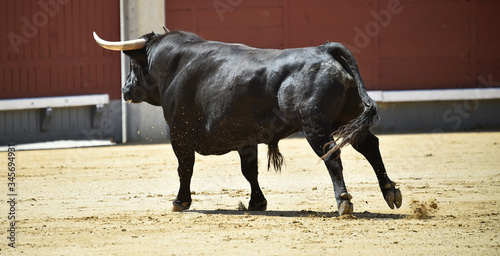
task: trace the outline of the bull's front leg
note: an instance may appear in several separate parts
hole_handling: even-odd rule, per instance
[[[369,132],[363,141],[352,146],[366,158],[369,162],[373,168],[376,174],[379,184],[381,190],[383,194],[385,200],[390,208],[394,210],[394,206],[400,208],[402,204],[402,195],[400,190],[396,187],[396,183],[390,180],[387,174],[379,149],[379,142],[377,137],[373,133]]]
[[[195,159],[195,155],[194,150],[189,150],[181,146],[176,144],[174,140],[172,140],[172,145],[175,154],[178,160],[178,173],[180,181],[180,186],[177,197],[173,203],[173,211],[181,211],[189,209],[192,201],[191,196],[190,186],[193,170]]]

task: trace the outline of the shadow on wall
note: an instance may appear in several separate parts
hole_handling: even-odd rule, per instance
[[[136,142],[145,143],[164,143],[170,141],[168,126],[164,118],[162,108],[157,106],[153,106],[145,103],[140,104],[127,104],[127,141],[132,143]]]
[[[422,102],[380,103],[380,121],[371,129],[376,133],[429,133],[452,132],[479,130],[496,130],[500,129],[500,100],[481,100],[479,105],[476,101],[444,101]]]

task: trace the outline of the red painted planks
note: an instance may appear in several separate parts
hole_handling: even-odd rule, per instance
[[[7,22],[7,31],[11,33],[11,39],[12,39],[7,46],[7,60],[15,60],[16,58],[16,52],[19,51],[19,47],[22,47],[22,44],[19,43],[22,38],[19,38],[19,31],[16,25],[16,20],[14,19],[21,19],[15,15],[14,8],[15,1],[5,1],[6,3],[6,10],[11,10],[6,12]]]
[[[478,87],[499,87],[500,79],[500,50],[498,46],[500,43],[500,34],[497,23],[491,21],[497,20],[500,13],[500,9],[498,9],[500,4],[498,1],[478,1],[478,27],[477,34],[478,32],[477,53],[478,57],[477,64],[477,80],[476,82]]]
[[[5,90],[6,79],[5,74],[6,69],[4,68],[0,68],[0,95],[5,94],[4,90]]]
[[[24,1],[1,1],[0,6],[0,14],[6,10],[13,10],[0,16],[1,26],[3,31],[12,31],[18,34],[24,32],[23,24],[29,22],[34,31],[27,42],[19,45],[17,49],[11,47],[6,51],[2,51],[0,57],[9,61],[0,63],[2,84],[2,92],[8,91],[0,96],[6,98],[72,95],[119,92],[119,81],[113,84],[104,82],[104,65],[117,66],[117,71],[111,75],[120,77],[120,54],[103,50],[95,44],[91,34],[92,30],[107,30],[109,35],[115,39],[119,40],[119,1],[76,0],[65,3],[30,0]],[[0,46],[9,47],[7,41],[1,41]],[[50,6],[41,6],[48,3]],[[49,3],[57,3],[57,6]],[[95,69],[98,64],[99,70]]]
[[[0,60],[5,62],[8,58],[8,48],[11,43],[11,41],[9,35],[10,31],[9,30],[7,19],[7,1],[0,1],[0,31],[2,31],[0,34]],[[1,83],[3,81],[1,80],[0,80]]]
[[[65,77],[65,87],[68,93],[74,92],[75,90],[74,80],[73,78],[74,74],[73,73],[73,69],[74,65],[68,65],[64,67],[66,76]]]
[[[392,22],[384,28],[380,30],[380,38],[386,40],[422,40],[435,41],[459,39],[464,39],[469,38],[470,32],[470,22],[466,20],[460,20],[458,21],[450,21],[442,22],[436,21],[418,22],[410,21]]]
[[[98,66],[96,62],[95,64],[91,65],[89,65],[89,85],[88,87],[89,91],[100,91],[97,89],[99,89],[97,85],[97,72]]]
[[[185,0],[181,1],[165,1],[165,7],[166,11],[176,10],[183,9],[189,9],[193,6],[192,5],[193,0]]]
[[[375,66],[378,64],[376,60],[362,59],[358,59],[357,61],[358,63],[359,71],[362,77],[366,87],[370,90],[376,89],[375,80],[375,76],[377,75],[375,72]]]
[[[38,27],[38,31],[36,35],[30,39],[30,42],[32,53],[31,59],[39,59],[40,57],[41,46],[40,37],[39,32],[40,34],[40,30]],[[38,6],[36,1],[31,1],[30,10],[32,15],[31,17],[35,16],[36,15],[34,14],[39,12],[39,6]]]
[[[344,42],[351,45],[356,46],[354,42],[356,35],[356,31],[352,27],[348,26],[344,26],[341,24],[330,26],[312,26],[314,27],[306,26],[295,26],[290,32],[290,46],[295,47],[314,46],[325,43],[326,41],[337,42]],[[370,44],[366,45],[370,47]],[[358,48],[362,48],[359,45]]]
[[[281,7],[258,8],[242,8],[244,7],[233,10],[233,12],[227,12],[221,20],[213,10],[198,10],[198,20],[199,18],[198,27],[200,29],[234,27],[247,27],[278,26],[282,26],[282,20],[283,11]]]
[[[172,30],[180,30],[189,31],[191,27],[191,10],[189,9],[184,9],[180,10],[169,10],[166,14],[166,22],[165,20],[166,27]]]
[[[120,70],[120,66],[118,65],[113,65],[111,66],[111,70],[112,84],[114,85],[118,85],[118,88],[114,87],[115,88],[109,91],[108,92],[110,96],[110,99],[121,99],[121,94],[120,85],[121,81]]]
[[[88,56],[91,57],[98,56],[96,55],[97,49],[97,47],[94,47],[90,44],[94,42],[92,35],[92,31],[95,30],[96,26],[96,19],[101,17],[97,16],[96,9],[96,1],[91,0],[93,1],[87,1],[88,6],[87,7],[86,13],[83,14],[86,16],[87,23],[85,27],[82,32],[86,42],[87,42],[88,48]]]
[[[88,90],[90,86],[90,82],[89,67],[88,65],[82,65],[81,67],[80,65],[81,73],[81,88],[80,86],[81,91],[88,91]]]
[[[24,52],[24,56],[21,58],[24,60],[32,59],[33,38],[29,38],[27,43],[25,44],[23,48]],[[31,12],[31,5],[29,1],[17,1],[22,3],[22,11],[25,12]],[[21,28],[21,35],[23,34]]]
[[[204,38],[208,40],[220,41],[224,42],[233,43],[243,43],[253,47],[266,48],[283,48],[283,27],[263,27],[258,29],[254,28],[234,28],[212,29],[200,30],[199,34]],[[261,38],[267,38],[264,42]]]
[[[71,6],[71,17],[73,33],[72,34],[72,40],[70,41],[72,45],[70,48],[72,51],[72,56],[77,57],[77,56],[81,56],[81,50],[80,35],[79,30],[80,32],[80,26],[82,26],[83,25],[80,19],[80,10],[78,2],[73,1],[67,5]]]
[[[15,94],[20,92],[20,69],[18,68],[13,68],[12,71],[12,77],[11,92],[13,92]]]
[[[362,26],[371,19],[369,12],[373,10],[373,6],[368,6],[360,4],[350,4],[332,1],[325,6],[321,7],[314,5],[303,6],[291,5],[290,7],[290,15],[289,19],[292,26],[302,25],[313,26],[319,25],[323,26],[328,25],[334,25],[340,23],[347,27]]]
[[[482,41],[485,40],[489,40],[500,41],[500,31],[498,19],[500,15],[500,1],[478,1],[477,19],[478,27],[478,40]]]
[[[53,17],[51,17],[51,22],[57,23],[56,24],[56,31],[55,35],[56,41],[57,52],[56,54],[57,58],[64,58],[66,49],[65,44],[65,20],[64,5],[58,5],[57,9],[54,6],[54,10],[51,14],[53,13]]]
[[[0,93],[0,97],[4,99],[8,99],[9,94],[12,93],[12,82],[13,84],[12,75],[12,68],[6,68],[3,70],[4,76],[3,85],[2,91],[5,93],[1,94]]]
[[[478,76],[477,78],[481,81],[475,81],[477,82],[484,87],[500,87],[499,85],[500,81],[500,59],[497,59],[493,60],[478,60],[477,62],[478,66]]]
[[[489,41],[481,41],[477,42],[477,51],[478,59],[489,59],[491,60],[496,59],[496,60],[500,59],[500,53],[499,44],[500,42],[491,40],[487,40]]]
[[[197,2],[196,0],[197,8],[200,9],[212,10],[216,13],[216,9],[222,10],[233,11],[242,8],[247,8],[252,7],[263,8],[270,7],[283,6],[283,0],[253,0],[249,1],[241,0],[237,1],[231,0],[220,0],[208,1],[198,0]],[[168,1],[169,5],[175,1]]]
[[[81,86],[82,82],[81,77],[81,65],[77,64],[76,64],[72,67],[73,71],[73,91],[81,91]]]
[[[333,5],[332,4],[336,5],[351,6],[357,6],[361,5],[366,6],[370,6],[374,5],[374,0],[359,0],[355,1],[349,0],[339,0],[335,1],[327,0],[314,0],[310,1],[296,0],[289,0],[290,7],[291,6],[297,6],[306,7],[313,6],[317,8],[323,8],[329,6]]]
[[[78,39],[80,43],[80,52],[79,56],[87,57],[88,56],[88,50],[87,35],[86,35],[88,23],[87,10],[87,3],[90,1],[80,1],[76,2],[79,3],[80,20],[78,33],[79,32],[78,36],[79,38]]]
[[[26,68],[20,68],[19,73],[19,90],[21,93],[25,93],[29,92],[28,87],[28,69]]]
[[[99,64],[95,67],[98,69],[96,69],[94,85],[97,91],[100,91],[107,88],[110,85],[106,85],[104,79],[104,65],[106,64]]]
[[[407,21],[424,22],[437,21],[435,20],[444,21],[449,21],[470,20],[469,6],[469,1],[419,1],[405,0],[400,2],[400,6],[396,9],[402,8],[402,10],[399,14],[391,16],[391,22]],[[380,0],[380,6],[385,10],[390,10],[387,7],[389,1],[394,1],[392,0]]]
[[[22,38],[23,43],[18,44],[16,48],[13,53],[12,59],[17,60],[23,60],[25,55],[24,53],[26,48],[29,48],[29,45],[27,45],[27,41],[29,44],[29,40],[24,36],[23,29],[23,23],[29,18],[27,17],[23,17],[23,1],[13,1],[14,3],[14,8],[10,10],[14,13],[18,20],[20,16],[23,22],[15,22],[14,28],[13,31],[19,36],[23,38],[23,40]]]
[[[26,93],[29,93],[34,92],[37,90],[36,85],[37,81],[36,80],[36,68],[34,67],[29,67],[28,70],[28,88]]]
[[[112,89],[115,87],[111,86],[113,85],[113,80],[112,75],[113,75],[111,71],[111,65],[104,65],[103,68],[103,77],[102,81],[103,83],[103,87],[109,88]],[[114,90],[118,90],[118,88],[115,88],[116,89]]]
[[[405,57],[422,57],[426,56],[433,57],[453,57],[468,58],[469,56],[470,43],[469,39],[457,39],[453,40],[421,40],[423,41],[417,40],[381,40],[380,45],[380,53],[382,57],[404,58]]]
[[[500,46],[500,32],[497,20],[500,15],[500,1],[487,1],[483,0],[477,2],[477,41],[476,45],[477,59],[477,81],[475,81],[479,87],[499,87],[500,79]]]
[[[470,80],[469,67],[470,63],[467,59],[459,58],[450,58],[436,57],[434,58],[426,57],[420,58],[392,59],[381,59],[380,64],[380,82],[384,89],[392,90],[417,89],[439,89],[459,87],[465,87],[470,84]]]
[[[43,25],[41,24],[42,27],[47,27],[48,40],[49,48],[49,57],[52,59],[56,59],[58,56],[58,33],[59,35],[57,20],[57,16],[51,17],[47,15],[47,21],[48,19],[47,25]]]
[[[58,79],[57,68],[53,66],[49,68],[50,72],[50,76],[49,74],[50,80],[48,88],[51,91],[49,92],[55,96],[57,96],[59,92],[59,84],[57,83]]]
[[[90,28],[89,33],[87,36],[92,40],[89,41],[92,41],[93,37],[92,32],[95,31],[104,31],[104,26],[103,22],[99,22],[99,21],[104,20],[103,5],[107,5],[106,1],[98,1],[96,3],[94,15],[96,16],[94,26]],[[105,51],[106,50],[101,47],[94,47],[95,49],[95,56],[98,57],[103,57]]]
[[[56,82],[58,86],[57,93],[59,93],[62,95],[68,95],[69,91],[67,87],[66,80],[66,71],[64,66],[61,65],[53,68],[57,69],[57,78]]]
[[[63,15],[64,19],[63,18],[64,28],[64,36],[63,40],[64,48],[64,54],[63,58],[71,59],[74,56],[72,46],[73,48],[73,33],[74,27],[77,21],[73,19],[72,14],[72,6],[71,4],[67,4],[63,6],[62,5],[61,15]]]
[[[37,37],[39,38],[40,42],[40,58],[43,59],[47,59],[51,57],[50,54],[50,34],[49,36],[50,31],[48,23],[40,23],[38,24],[43,25],[38,29],[38,33]]]

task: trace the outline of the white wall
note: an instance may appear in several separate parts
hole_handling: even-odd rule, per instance
[[[127,140],[130,142],[149,142],[168,141],[167,125],[163,117],[163,113],[161,107],[152,106],[146,103],[136,104],[127,104]],[[152,32],[163,33],[162,27],[165,20],[164,9],[164,0],[122,0],[123,2],[125,39],[135,39],[145,34]],[[126,68],[128,69],[128,57]]]

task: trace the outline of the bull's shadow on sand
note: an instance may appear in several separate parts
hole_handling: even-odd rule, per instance
[[[361,212],[355,212],[351,215],[339,216],[338,211],[332,212],[310,211],[306,210],[296,211],[281,211],[277,210],[271,211],[258,211],[236,210],[216,209],[218,210],[186,210],[185,213],[189,212],[205,214],[210,215],[226,215],[267,216],[290,217],[299,217],[322,218],[352,219],[404,219],[409,217],[405,214],[372,213],[367,211]]]

